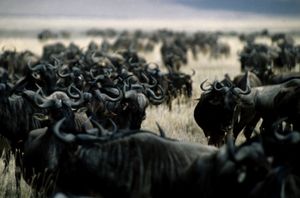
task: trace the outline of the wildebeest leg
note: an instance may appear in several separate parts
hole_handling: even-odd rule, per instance
[[[261,136],[265,137],[269,137],[274,135],[273,134],[274,122],[272,119],[264,119],[260,127],[261,135]]]
[[[292,122],[293,126],[293,130],[298,131],[300,131],[300,116],[295,116],[297,117],[293,119]]]
[[[21,151],[17,149],[15,151],[15,174],[16,186],[16,190],[17,194],[16,195],[18,198],[21,197],[21,189],[20,185],[21,177]]]
[[[234,125],[233,134],[234,140],[235,142],[238,136],[245,126],[245,124],[243,123],[238,123],[235,127]]]
[[[9,168],[10,157],[11,151],[10,145],[7,139],[1,136],[0,137],[0,155],[2,154],[4,165],[3,174],[6,174],[8,172]]]
[[[283,122],[282,122],[281,126],[282,124],[282,131],[283,133],[287,133],[293,131],[294,127],[294,126],[293,122],[287,121]],[[297,129],[297,125],[296,123],[296,127]]]
[[[242,119],[238,119],[238,121],[235,121],[234,128],[233,127],[233,132],[234,140],[236,140],[240,132],[244,129],[244,134],[247,140],[251,135],[256,125],[260,118],[260,116],[255,114],[254,112],[250,118],[248,115],[248,119],[246,115],[247,115],[245,111],[242,111],[240,117]],[[246,133],[245,131],[246,129]]]
[[[169,96],[166,101],[167,101],[167,106],[168,104],[169,111],[172,111],[172,98],[173,97]]]
[[[245,137],[247,141],[250,140],[252,134],[256,126],[260,119],[260,118],[261,117],[257,116],[250,122],[249,122],[248,126],[247,124],[243,132]]]
[[[11,154],[11,153],[10,149],[6,148],[4,151],[4,157],[3,162],[4,160],[4,165],[3,174],[6,174],[9,170],[9,165]]]

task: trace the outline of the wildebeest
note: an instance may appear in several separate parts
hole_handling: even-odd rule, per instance
[[[165,40],[160,50],[162,58],[164,65],[168,67],[174,72],[178,72],[182,64],[187,64],[187,50],[184,45],[180,45],[174,41],[169,40]]]
[[[13,91],[21,91],[26,88],[26,89],[31,90],[36,90],[36,84],[43,88],[44,92],[47,94],[51,94],[56,88],[56,80],[57,82],[56,71],[59,65],[54,65],[54,66],[48,63],[42,63],[44,64],[39,64],[32,66],[28,65],[28,69],[26,75],[19,80],[15,85],[13,89],[15,90]]]
[[[262,146],[258,142],[248,143],[237,148],[230,142],[219,150],[213,147],[194,143],[183,142],[161,137],[149,131],[129,131],[125,133],[115,133],[109,136],[98,136],[66,132],[60,127],[66,120],[62,119],[53,126],[52,137],[57,138],[56,149],[55,155],[48,155],[48,161],[51,156],[61,160],[56,161],[56,167],[59,171],[56,178],[55,187],[63,193],[83,196],[122,197],[180,197],[188,195],[190,197],[218,197],[225,194],[234,197],[239,197],[246,193],[252,193],[258,182],[263,182],[268,176],[271,166],[264,154]],[[65,158],[58,158],[61,154]]]
[[[1,135],[5,137],[7,141],[8,141],[13,153],[18,155],[15,155],[15,161],[17,169],[15,170],[16,182],[16,186],[18,193],[20,189],[20,174],[19,169],[20,165],[18,157],[20,153],[19,151],[22,150],[24,141],[27,139],[29,131],[41,127],[41,122],[35,119],[33,115],[36,113],[41,113],[42,111],[34,106],[27,100],[26,96],[14,94],[11,92],[11,88],[8,84],[4,83],[0,83],[0,117]],[[32,91],[26,91],[27,95],[32,95]]]
[[[64,126],[69,121],[63,118],[52,127],[45,129],[41,129],[42,132],[36,130],[31,132],[31,138],[27,140],[24,152],[24,163],[27,167],[32,169],[32,171],[26,170],[28,178],[33,171],[41,174],[45,173],[45,177],[55,175],[52,186],[46,186],[53,191],[53,187],[66,193],[70,193],[80,195],[101,195],[105,197],[128,197],[150,195],[161,197],[164,191],[171,193],[169,187],[180,175],[197,157],[201,157],[215,153],[217,149],[213,147],[204,145],[180,142],[173,140],[160,137],[156,134],[145,131],[130,131],[126,133],[115,133],[109,136],[96,136],[84,133],[65,131]]]
[[[40,95],[41,87],[36,93],[26,92],[24,93],[32,104],[42,109],[46,109],[43,118],[39,115],[34,115],[34,117],[39,117],[38,120],[45,120],[46,123],[44,128],[37,128],[27,132],[27,138],[23,142],[23,146],[22,150],[23,154],[20,158],[22,165],[23,176],[26,181],[35,188],[39,189],[45,185],[50,185],[43,182],[54,182],[52,181],[43,181],[48,176],[46,176],[49,172],[49,177],[55,176],[52,172],[58,159],[54,157],[60,150],[58,141],[53,140],[51,133],[53,123],[62,118],[66,119],[67,121],[63,126],[63,130],[70,131],[77,130],[78,132],[89,129],[89,119],[86,117],[84,112],[73,112],[73,108],[78,108],[79,105],[83,104],[85,99],[82,93],[78,90],[77,90],[80,96],[78,100],[74,101],[68,97],[66,93],[59,91],[53,93],[47,97]],[[43,175],[46,166],[48,168],[48,172]]]
[[[232,129],[235,138],[247,125],[247,130],[243,132],[248,140],[260,118],[263,119],[262,127],[268,128],[276,120],[282,117],[288,117],[288,121],[293,124],[294,128],[298,130],[300,126],[298,121],[300,112],[298,108],[299,102],[297,99],[299,95],[300,79],[293,79],[280,84],[256,87],[250,89],[248,75],[246,72],[244,80],[244,85],[242,88],[236,87],[231,84],[227,84],[215,81],[209,90],[202,94],[200,100],[195,109],[194,114],[197,124],[203,129],[207,136],[211,135],[213,139],[212,143],[220,144],[226,132],[228,132]]]

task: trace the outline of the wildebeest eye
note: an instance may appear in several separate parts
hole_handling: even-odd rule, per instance
[[[41,78],[39,73],[35,72],[33,72],[32,75],[35,79],[40,79]]]

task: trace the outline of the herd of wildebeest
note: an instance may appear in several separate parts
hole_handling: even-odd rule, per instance
[[[5,166],[3,172],[7,172],[11,154],[14,156],[17,196],[22,197],[20,186],[21,177],[34,190],[33,197],[203,197],[211,198],[220,197],[271,197],[275,198],[300,197],[300,158],[297,157],[300,150],[300,74],[297,70],[300,63],[300,45],[296,45],[293,37],[286,33],[271,33],[267,31],[245,34],[237,34],[245,46],[239,54],[242,75],[232,77],[225,73],[223,80],[192,82],[193,74],[182,73],[181,69],[188,61],[188,51],[196,60],[199,53],[209,54],[211,58],[227,57],[231,52],[229,44],[218,41],[223,32],[200,32],[190,33],[162,30],[150,32],[136,31],[128,31],[118,32],[110,30],[91,30],[86,34],[104,37],[100,45],[91,41],[85,51],[72,42],[68,47],[59,42],[52,44],[44,45],[41,56],[28,50],[22,51],[3,49],[0,54],[0,118],[2,159]],[[142,121],[146,119],[146,109],[150,106],[167,105],[172,112],[172,100],[182,96],[191,101],[193,86],[200,87],[202,91],[194,110],[194,119],[207,138],[208,145],[177,140],[166,136],[163,128],[158,125],[158,132],[149,131],[141,128]],[[157,44],[161,44],[160,51],[162,65],[147,62],[138,52],[151,52]],[[58,36],[45,30],[38,35],[38,39],[50,39]],[[269,37],[272,41],[271,45],[254,42],[257,36]],[[242,131],[246,139],[239,145],[234,141]],[[105,38],[115,37],[114,43]],[[69,36],[66,31],[62,36]]]

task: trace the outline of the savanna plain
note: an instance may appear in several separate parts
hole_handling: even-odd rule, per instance
[[[207,141],[203,133],[194,120],[193,112],[201,93],[200,84],[205,80],[209,82],[222,79],[226,73],[232,77],[241,73],[238,53],[243,49],[244,43],[239,40],[238,36],[232,35],[224,35],[220,37],[220,41],[229,44],[230,48],[230,53],[228,57],[223,56],[216,59],[206,54],[199,53],[197,59],[193,58],[191,51],[188,51],[188,64],[181,66],[181,72],[188,74],[192,74],[195,70],[195,74],[192,76],[193,84],[193,92],[191,98],[180,97],[174,100],[172,106],[172,111],[165,105],[154,106],[147,108],[146,114],[146,118],[142,124],[142,128],[152,131],[158,132],[157,123],[165,130],[167,136],[183,141],[196,142],[200,144],[207,144]],[[60,39],[52,39],[45,41],[38,40],[36,34],[29,36],[8,36],[2,35],[0,38],[0,50],[10,49],[20,51],[29,50],[39,55],[42,53],[43,46],[52,43],[61,42],[67,46],[72,42],[79,46],[84,50],[92,40],[99,45],[102,41],[101,37],[95,37],[87,36],[83,33],[75,37],[71,34],[70,38]],[[14,160],[11,159],[8,174],[2,173],[4,161],[0,160],[0,197],[14,197],[16,192],[14,173]],[[167,71],[162,62],[160,54],[161,43],[155,46],[154,51],[149,53],[142,52],[138,54],[144,58],[149,62],[157,63],[162,71]],[[31,188],[22,180],[21,186],[22,192],[22,197],[31,197]],[[259,37],[255,41],[271,45],[271,40],[266,37]],[[300,36],[295,36],[296,43],[300,44]],[[241,134],[238,141],[243,141],[243,137]]]

